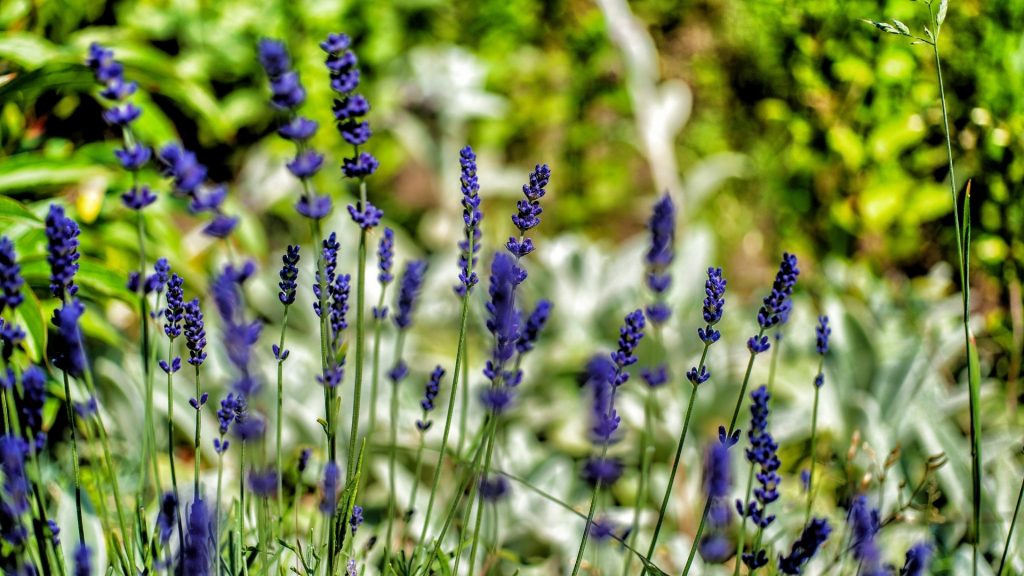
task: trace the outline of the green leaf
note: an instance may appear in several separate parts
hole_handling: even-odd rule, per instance
[[[936,16],[936,22],[938,26],[942,25],[946,18],[948,10],[948,0],[940,0],[938,10]]]
[[[34,34],[23,32],[8,32],[0,36],[0,59],[12,61],[27,69],[33,69],[38,68],[49,62],[56,60],[62,56],[59,48],[42,37]]]
[[[908,26],[902,22],[895,19],[892,21],[894,26],[898,29],[901,34],[909,36],[910,34],[910,30]]]
[[[80,183],[84,180],[97,176],[101,176],[109,172],[105,168],[94,165],[77,165],[66,160],[53,160],[40,158],[37,162],[25,165],[11,166],[0,164],[0,193],[20,190],[51,187],[57,187]]]
[[[104,264],[91,259],[81,258],[79,262],[79,270],[75,277],[76,283],[80,285],[85,296],[95,299],[102,296],[116,298],[126,302],[133,302],[136,298],[125,286],[127,275],[111,269]],[[27,282],[35,286],[48,287],[50,270],[46,260],[34,259],[22,263],[22,273]]]
[[[26,330],[26,338],[24,342],[26,352],[33,362],[39,362],[45,353],[47,340],[47,333],[46,324],[41,304],[29,286],[25,284],[22,288],[24,300],[17,310],[15,321]]]
[[[41,219],[34,214],[23,204],[7,196],[0,196],[0,219],[11,221],[25,222],[35,225],[41,225]]]

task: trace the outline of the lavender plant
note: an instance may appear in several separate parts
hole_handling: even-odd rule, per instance
[[[537,250],[531,233],[539,224],[552,171],[544,164],[533,168],[511,220],[516,231],[491,259],[484,317],[488,333],[479,406],[464,402],[461,415],[479,409],[482,424],[472,433],[461,420],[458,451],[448,444],[460,385],[469,391],[468,323],[484,240],[476,155],[468,146],[460,152],[463,219],[459,247],[459,333],[451,373],[439,339],[414,352],[405,349],[427,279],[427,260],[409,261],[395,283],[395,232],[384,227],[377,246],[378,300],[365,318],[366,251],[383,215],[367,198],[367,179],[379,166],[365,148],[371,134],[350,37],[332,34],[323,43],[338,128],[351,153],[342,163],[342,175],[358,183],[359,195],[347,212],[359,231],[354,273],[343,272],[343,235],[322,231],[334,197],[312,186],[327,157],[309,146],[317,123],[298,114],[307,94],[282,43],[266,39],[259,44],[260,61],[270,80],[271,104],[284,115],[277,133],[295,144],[295,156],[285,165],[303,187],[295,209],[307,222],[316,265],[312,288],[320,350],[316,374],[307,374],[300,360],[284,370],[304,320],[290,316],[299,294],[300,239],[285,247],[275,281],[280,312],[258,308],[257,265],[237,255],[227,238],[239,221],[222,210],[228,189],[208,183],[208,169],[180,144],[165,145],[156,156],[174,194],[187,200],[190,211],[213,214],[203,232],[224,240],[210,250],[224,256],[205,293],[185,295],[204,285],[183,265],[176,274],[164,256],[147,263],[145,210],[157,197],[141,183],[152,154],[130,131],[141,111],[127,100],[136,90],[109,50],[93,45],[88,62],[112,107],[103,114],[126,142],[116,156],[134,182],[123,203],[136,214],[140,266],[129,279],[129,293],[138,300],[145,399],[138,478],[120,475],[118,454],[111,449],[86,347],[91,311],[100,294],[79,277],[79,226],[58,203],[50,206],[44,221],[53,331],[45,355],[61,375],[63,387],[50,385],[47,367],[26,355],[22,304],[35,287],[25,281],[14,240],[0,236],[0,473],[0,566],[5,573],[226,574],[448,574],[479,572],[504,574],[523,544],[503,532],[517,521],[496,504],[526,490],[585,521],[575,554],[572,575],[605,569],[583,563],[588,547],[616,542],[624,575],[640,562],[644,573],[666,574],[657,555],[679,469],[698,469],[682,459],[699,387],[709,381],[708,349],[722,338],[726,283],[722,268],[708,268],[698,339],[703,345],[698,364],[684,373],[691,387],[673,458],[662,461],[653,429],[659,406],[655,391],[680,373],[671,343],[670,267],[676,257],[676,206],[668,194],[657,200],[648,223],[650,243],[643,259],[647,296],[626,315],[614,353],[596,355],[586,364],[582,400],[589,415],[588,444],[579,469],[589,501],[585,512],[505,468],[523,440],[508,437],[559,374],[539,372],[537,386],[525,386],[525,357],[548,344],[541,337],[556,311],[542,283],[529,283],[523,258]],[[887,526],[903,521],[925,491],[929,507],[940,497],[925,483],[943,459],[927,461],[925,478],[906,502],[884,505],[881,479],[856,480],[856,450],[846,459],[847,483],[835,489],[850,502],[842,538],[830,538],[837,519],[814,501],[822,463],[817,462],[818,405],[832,328],[822,315],[816,329],[817,370],[805,502],[780,491],[786,454],[768,428],[781,327],[790,316],[798,270],[796,256],[785,252],[773,285],[758,312],[758,332],[745,342],[749,356],[731,420],[708,445],[703,462],[703,507],[682,573],[691,573],[696,554],[735,573],[802,574],[828,550],[838,564],[852,559],[859,575],[896,574],[883,555]],[[615,445],[623,436],[619,394],[637,365],[645,387],[633,509],[618,510],[626,465]],[[297,415],[322,427],[321,446],[305,446],[296,460],[284,455],[285,395],[314,378],[323,389],[324,413]],[[739,443],[739,418],[757,356],[768,350],[776,340],[767,386],[756,386],[751,396],[747,485],[733,508],[733,446]],[[67,445],[74,477],[76,540],[63,547],[56,517],[62,503],[52,475]],[[193,367],[194,390],[188,394],[195,421],[190,455],[179,446],[174,421],[183,360]],[[654,465],[671,470],[646,552],[638,551]],[[150,364],[158,365],[167,377],[166,462],[157,449]],[[376,431],[381,349],[389,330],[393,332],[387,436]],[[203,410],[211,392],[220,395],[213,463],[202,457]],[[937,546],[922,540],[907,551],[899,575],[926,574]],[[367,321],[373,321],[369,427],[361,431],[361,402]],[[425,375],[415,421],[400,421],[408,375]],[[408,506],[401,506],[396,480],[406,447],[414,454]],[[119,479],[138,482],[134,517],[123,513]],[[273,354],[277,387],[264,395],[266,350]],[[59,403],[70,438],[67,444],[51,432]],[[94,511],[104,536],[87,541],[87,515]],[[280,331],[265,349],[263,323],[277,317]],[[443,429],[438,414],[446,375],[451,378]],[[218,476],[215,493],[202,484],[203,465]],[[967,222],[961,258],[966,318]],[[414,431],[415,445],[399,446],[399,425]],[[217,310],[209,327],[200,305],[208,296]],[[781,517],[789,508],[805,511],[800,526]],[[419,516],[421,480],[431,483],[425,509]],[[177,481],[190,456],[194,482]],[[652,352],[641,362],[641,343],[648,334]],[[895,465],[897,454],[878,467],[883,476]],[[150,328],[162,330],[166,346],[150,336]],[[275,418],[275,438],[266,437],[269,417]],[[971,424],[975,447],[981,438],[977,422]],[[393,305],[387,306],[391,283],[397,284]],[[442,428],[438,445],[428,431]],[[998,572],[1007,562],[1009,536]],[[747,520],[755,527],[748,547]],[[351,365],[353,387],[344,382]],[[338,424],[349,416],[348,432]]]

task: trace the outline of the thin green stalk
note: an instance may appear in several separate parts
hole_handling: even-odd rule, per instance
[[[354,382],[352,416],[350,433],[347,478],[351,479],[355,471],[357,455],[356,448],[359,430],[359,423],[363,369],[365,325],[365,285],[367,250],[366,246],[367,230],[363,228],[361,232],[358,253],[357,284],[356,291],[356,329]],[[365,185],[363,181],[360,186],[365,205]]]
[[[193,493],[194,499],[198,499],[200,494],[200,489],[199,485],[200,477],[201,437],[201,418],[202,404],[197,404],[195,423],[194,454],[194,491]],[[195,398],[197,403],[201,402],[201,390],[199,365],[195,366],[195,390],[196,394]]]
[[[377,419],[376,414],[379,383],[379,376],[380,354],[384,322],[382,318],[374,318],[374,342],[372,354],[372,366],[370,400],[369,431],[371,435],[375,432]],[[384,283],[382,286],[376,309],[382,311],[384,304],[386,291],[389,283]]]
[[[970,189],[969,185],[964,200],[964,221],[962,230],[957,204],[958,196],[953,159],[947,107],[938,43],[942,24],[932,13],[931,3],[928,7],[930,18],[935,24],[934,40],[932,44],[940,96],[948,165],[951,197],[953,201],[953,209],[957,246],[959,272],[962,291],[963,324],[969,386],[971,459],[972,469],[972,502],[973,506],[972,521],[972,562],[973,574],[978,574],[978,547],[980,539],[981,476],[981,433],[979,413],[980,393],[976,376],[977,363],[972,353],[972,339],[969,326],[970,316],[969,259],[970,225],[969,211]]]
[[[462,380],[461,407],[460,413],[458,455],[464,456],[464,452],[468,422],[468,415],[470,402],[469,397],[469,372],[468,367],[470,364],[468,353],[468,338],[463,344],[463,348],[462,352],[464,360],[461,372]],[[454,377],[458,378],[460,374],[455,374]]]
[[[748,516],[745,512],[742,516],[737,546],[737,557],[734,569],[734,576],[738,576],[741,568],[746,532],[746,520]],[[751,461],[743,504],[744,512],[749,505],[751,496],[755,471],[755,465]]]
[[[486,449],[485,445],[492,419],[491,414],[487,414],[479,433],[474,442],[473,457],[466,469],[465,477],[457,483],[455,494],[461,494],[468,489],[469,493],[466,518],[474,500],[479,483],[474,482],[475,472]],[[430,562],[435,558],[454,519],[460,502],[460,498],[454,498],[450,504],[441,528],[427,556],[427,564],[422,567],[426,572],[429,568]],[[416,563],[413,574],[418,574],[420,566]],[[421,546],[417,546],[417,555],[419,550]]]
[[[216,550],[218,559],[218,573],[221,573],[220,566],[221,542],[220,517],[220,511],[222,496],[223,464],[223,452],[218,452],[218,465],[217,482],[214,519],[217,527],[215,531]]]
[[[237,524],[238,534],[238,543],[237,547],[238,561],[239,565],[242,569],[242,574],[247,573],[247,567],[244,558],[245,524],[245,479],[246,443],[244,440],[240,442],[240,461],[239,500]]]
[[[632,548],[635,544],[639,527],[640,512],[646,506],[648,477],[654,448],[651,444],[653,436],[652,423],[654,416],[653,410],[654,396],[654,388],[648,387],[644,405],[644,423],[640,445],[641,461],[639,483],[634,513],[627,544]],[[622,576],[628,576],[633,558],[632,554],[625,553],[623,563]]]
[[[746,393],[754,362],[758,353],[751,351],[745,373],[727,434],[727,439],[732,437],[735,432],[739,413]],[[694,544],[691,548],[684,568],[683,575],[688,575],[694,559],[697,549],[696,543],[700,541],[706,522],[707,516],[710,510],[711,502],[710,498],[706,498],[706,501],[694,540]],[[764,335],[765,329],[761,327],[756,338],[760,339]]]
[[[277,523],[280,528],[284,521],[283,474],[282,457],[283,400],[283,382],[284,346],[290,305],[285,304],[278,345],[277,380],[276,429],[276,457],[277,479],[278,509]],[[198,445],[198,414],[197,416],[197,447]],[[198,393],[198,367],[197,369],[197,395]],[[198,476],[198,450],[197,452],[197,478]]]
[[[385,544],[385,562],[384,567],[388,565],[393,543],[393,525],[396,508],[396,489],[395,485],[396,467],[396,452],[399,397],[399,382],[395,381],[392,386],[390,406],[390,444],[388,469],[389,473],[389,493],[387,519],[387,530]],[[396,368],[402,361],[405,337],[405,330],[400,329],[396,338],[394,354],[394,363]]]
[[[1021,505],[1022,499],[1024,496],[1024,477],[1022,481],[1009,529],[998,569],[996,572],[996,576],[1002,576],[1003,571],[1012,539],[1012,537]]]
[[[169,460],[170,471],[173,491],[176,502],[180,504],[175,507],[177,528],[180,542],[185,542],[181,517],[180,494],[176,479],[176,468],[174,452],[173,391],[172,381],[173,379],[173,372],[169,370],[167,373],[167,408],[168,412],[167,421],[167,453]],[[173,356],[172,352],[174,339],[171,337],[168,349],[168,355],[167,360],[169,366]]]
[[[415,472],[413,478],[413,488],[410,497],[410,508],[407,517],[411,518],[414,512],[420,483],[419,479],[422,473],[423,454],[424,450],[426,431],[420,433],[419,445],[417,449],[414,468]]]
[[[820,391],[820,387],[815,384],[815,392],[812,416],[811,445],[811,456],[810,469],[807,487],[808,496],[804,523],[805,527],[809,522],[813,505],[816,456],[817,437],[816,433]],[[823,358],[820,363],[818,373],[820,377],[822,370]]]
[[[592,526],[598,499],[602,486],[601,478],[598,478],[594,488],[588,512],[584,530],[578,550],[572,573],[573,576],[577,575],[580,569],[582,561],[589,539],[589,534]],[[605,443],[601,453],[601,459],[606,457],[609,444]]]
[[[467,289],[463,297],[458,344],[451,390],[449,396],[444,429],[427,508],[424,518],[424,522],[418,542],[414,559],[418,561],[419,551],[423,548],[422,544],[426,542],[426,537],[440,479],[449,436],[457,397],[459,372],[462,368],[463,356],[462,351],[465,350],[470,290]],[[473,243],[471,234],[468,254],[472,255]]]
[[[73,404],[70,389],[69,377],[67,371],[62,371],[65,397],[65,402],[71,437],[72,458],[75,481],[75,492],[76,514],[79,542],[84,542],[84,529],[82,507],[81,480],[80,468],[78,454],[75,410]]]
[[[756,551],[760,549],[763,537],[763,527],[759,526],[755,536],[754,544],[752,550],[752,551]],[[752,568],[750,571],[748,576],[754,576],[757,572],[759,568]]]
[[[481,502],[476,504],[477,511],[472,540],[471,550],[469,560],[469,574],[474,574],[476,554],[479,543],[479,533],[485,506]],[[486,440],[487,446],[484,461],[483,475],[476,482],[477,486],[486,479],[490,467],[498,422],[498,418],[496,417],[491,420],[490,430]]]
[[[644,575],[648,572],[647,567],[651,562],[664,521],[680,461],[687,434],[691,416],[698,389],[698,385],[691,385],[691,393],[679,438],[669,478],[659,511],[658,518],[648,551],[645,557]],[[697,369],[697,374],[701,373],[704,368],[710,344],[706,342]]]

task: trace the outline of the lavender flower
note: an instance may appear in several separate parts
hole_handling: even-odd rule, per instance
[[[802,574],[803,567],[813,557],[828,538],[831,532],[831,527],[825,519],[819,518],[814,518],[805,526],[799,539],[794,543],[788,556],[780,556],[778,565],[781,572],[788,575],[797,575]]]
[[[594,442],[601,445],[612,442],[621,421],[614,407],[615,382],[617,375],[617,367],[607,356],[597,355],[588,362],[586,369],[587,379],[592,395],[592,420],[591,435]]]
[[[54,366],[73,376],[79,376],[83,374],[85,369],[85,360],[82,348],[82,340],[78,322],[84,311],[84,305],[77,299],[71,299],[54,312],[51,322],[57,329],[56,337],[52,341],[52,357]]]
[[[319,508],[322,513],[329,516],[333,516],[337,507],[337,501],[340,488],[340,471],[336,462],[330,461],[325,465],[322,487],[323,492]]]
[[[831,333],[831,329],[829,325],[829,320],[828,316],[824,315],[819,317],[819,322],[816,328],[816,349],[819,355],[823,356],[829,351],[829,341]]]
[[[41,448],[45,441],[46,436],[42,429],[43,415],[43,409],[46,399],[46,376],[42,369],[35,365],[30,365],[22,374],[21,378],[22,384],[22,400],[19,406],[23,424],[27,430],[31,432],[36,441],[36,449]]]
[[[401,330],[408,329],[412,323],[412,315],[417,303],[418,297],[423,284],[428,262],[420,260],[409,262],[406,266],[400,279],[399,289],[393,321],[397,328]]]
[[[301,180],[305,180],[310,178],[316,174],[321,169],[324,159],[323,155],[313,150],[307,149],[298,153],[294,159],[286,164],[287,169],[297,178]]]
[[[138,211],[156,202],[157,196],[152,192],[148,186],[142,185],[135,186],[130,189],[121,196],[123,204],[127,207],[132,210]]]
[[[278,41],[269,39],[262,39],[258,46],[259,59],[270,80],[272,96],[271,101],[276,107],[285,110],[296,109],[305,99],[305,92],[295,72],[291,70],[291,64],[289,56],[284,44]]]
[[[184,304],[183,310],[184,314],[184,332],[186,340],[186,344],[189,351],[189,363],[197,368],[202,365],[207,356],[204,351],[206,344],[206,335],[204,327],[204,320],[198,298],[195,298]]]
[[[80,542],[77,546],[74,553],[74,565],[73,576],[92,576],[93,572],[91,553],[90,549],[84,542]]]
[[[157,518],[157,525],[160,541],[165,544],[168,542],[175,527],[178,510],[178,502],[177,498],[173,492],[165,492],[162,497],[159,512]]]
[[[722,268],[708,268],[707,273],[708,278],[705,285],[705,292],[706,296],[703,305],[703,317],[706,324],[705,328],[698,328],[698,336],[705,345],[710,345],[718,341],[721,333],[713,328],[721,320],[725,303],[724,296],[727,282],[722,276]]]
[[[212,288],[215,303],[221,318],[224,334],[225,350],[228,358],[238,371],[238,376],[234,384],[234,391],[246,396],[256,393],[258,389],[258,381],[251,375],[250,364],[253,348],[258,340],[262,326],[259,321],[247,322],[244,318],[244,307],[241,288],[243,283],[254,271],[254,267],[250,263],[238,269],[232,265],[227,265],[215,279]]]
[[[181,323],[183,318],[184,310],[183,278],[175,273],[171,275],[168,285],[166,298],[167,302],[167,306],[165,316],[164,332],[172,341],[176,338],[181,335]]]
[[[934,551],[932,546],[926,542],[919,542],[911,547],[907,552],[905,564],[899,572],[900,576],[925,576],[931,563],[932,556]]]
[[[427,419],[427,415],[434,409],[434,402],[440,391],[441,379],[445,375],[445,370],[439,365],[433,370],[425,387],[424,396],[421,402],[421,407],[423,411],[423,419],[417,420],[416,425],[419,430],[423,432],[427,431],[432,424],[431,420]]]
[[[536,166],[534,171],[529,175],[529,183],[523,186],[524,199],[517,202],[517,214],[512,217],[513,224],[519,229],[520,235],[518,239],[511,236],[506,244],[507,249],[517,260],[531,253],[534,249],[533,241],[525,236],[525,232],[539,225],[542,211],[539,200],[546,194],[545,190],[550,178],[550,169],[546,164]],[[526,279],[526,272],[520,269],[517,284]]]
[[[203,499],[197,497],[192,504],[188,519],[186,536],[182,554],[182,560],[183,572],[192,576],[210,576],[212,572],[213,556],[211,546],[213,521],[210,517],[209,511]]]
[[[194,153],[177,144],[170,144],[163,147],[158,155],[163,175],[172,179],[172,185],[175,194],[189,199],[189,210],[193,213],[211,213],[212,219],[203,229],[204,234],[217,238],[226,238],[237,226],[238,218],[224,214],[221,208],[227,196],[227,188],[222,185],[203,186],[207,178],[207,168],[198,161]]]
[[[486,306],[488,314],[486,325],[494,340],[491,356],[485,364],[484,374],[492,383],[481,398],[486,408],[492,412],[499,413],[508,407],[511,400],[511,388],[518,384],[519,371],[506,371],[505,365],[515,354],[520,335],[520,315],[515,306],[514,297],[518,267],[512,257],[503,253],[497,253],[494,258],[492,265],[489,291],[491,298]]]
[[[656,326],[666,323],[672,312],[664,300],[664,296],[671,284],[671,278],[668,269],[674,258],[675,224],[675,207],[670,196],[667,192],[655,205],[648,224],[651,235],[651,243],[645,256],[647,270],[646,283],[649,289],[655,294],[656,300],[646,308],[647,319]]]
[[[123,74],[124,70],[122,65],[113,59],[113,52],[94,42],[90,47],[86,63],[93,72],[98,82],[105,86],[100,95],[105,99],[117,102],[122,102],[136,91],[137,85],[133,82],[126,82]],[[105,122],[126,131],[130,130],[130,125],[141,116],[141,109],[129,101],[106,109],[102,115]],[[125,205],[134,210],[139,210],[153,203],[156,199],[145,186],[134,188],[122,196]],[[133,157],[131,161],[140,161],[142,157]],[[124,159],[118,154],[119,159],[127,166]],[[145,153],[148,161],[148,148]]]
[[[0,238],[0,314],[5,309],[15,310],[23,300],[21,289],[24,281],[21,275],[21,268],[17,262],[17,258],[13,242],[8,237],[4,236]]]
[[[477,255],[481,245],[481,234],[480,225],[483,216],[480,210],[479,181],[478,183],[476,156],[471,147],[466,145],[460,152],[461,184],[464,227],[463,238],[459,243],[459,251],[460,283],[455,288],[457,294],[463,296],[469,290],[478,283],[478,274],[474,271],[478,260]]]
[[[480,497],[483,501],[492,503],[500,501],[507,496],[510,491],[510,486],[508,481],[504,476],[498,475],[487,477],[480,479],[479,488],[479,493]]]
[[[780,462],[776,453],[778,448],[768,429],[769,404],[771,396],[766,387],[762,386],[751,392],[751,422],[748,434],[750,446],[746,451],[746,456],[749,462],[760,467],[756,477],[760,486],[754,489],[755,500],[747,504],[746,516],[751,518],[758,527],[765,528],[773,522],[775,515],[766,515],[766,506],[779,498],[777,488],[782,479],[777,472]],[[743,515],[742,505],[737,502],[737,506]]]
[[[132,172],[136,172],[146,165],[149,161],[152,155],[152,151],[147,147],[136,142],[134,145],[127,145],[123,148],[114,150],[115,156],[125,170]]]
[[[800,272],[797,266],[797,257],[788,253],[783,253],[782,260],[770,293],[764,299],[758,314],[758,323],[762,333],[751,337],[748,341],[748,348],[753,355],[769,350],[770,346],[767,336],[762,335],[764,331],[782,323],[788,318],[792,305],[790,298]]]
[[[585,481],[594,487],[599,484],[603,486],[609,486],[615,483],[621,476],[623,472],[623,463],[617,458],[609,456],[605,457],[593,457],[587,460],[583,468],[582,476]]]
[[[314,311],[318,317],[321,315],[321,300],[322,296],[320,287],[322,283],[329,288],[326,296],[329,300],[330,294],[330,287],[334,284],[337,264],[337,256],[340,245],[337,240],[336,233],[332,232],[327,239],[322,240],[322,247],[321,252],[324,264],[324,278],[321,279],[319,270],[315,275],[315,280],[313,284],[314,300],[313,305]]]
[[[277,496],[277,471],[272,468],[269,468],[261,471],[254,469],[250,470],[248,477],[248,482],[250,489],[257,497],[266,498],[273,498]]]
[[[866,496],[858,495],[853,501],[848,513],[848,522],[851,528],[851,539],[854,558],[860,563],[862,576],[884,576],[886,572],[882,565],[881,552],[876,542],[875,537],[879,529],[879,516],[878,511],[870,506]]]
[[[318,128],[318,123],[313,120],[300,116],[296,116],[290,121],[279,128],[277,132],[283,138],[294,142],[303,143],[312,137],[316,132]]]
[[[66,216],[63,208],[55,204],[51,204],[45,220],[48,253],[47,258],[51,271],[50,280],[50,288],[53,295],[63,300],[76,294],[78,289],[74,282],[74,276],[79,267],[78,238],[80,231],[76,222]]]
[[[298,271],[298,265],[300,258],[300,249],[298,245],[289,245],[285,253],[282,257],[282,267],[279,276],[280,276],[279,289],[280,287],[279,298],[280,302],[286,306],[293,304],[296,296]]]
[[[26,335],[24,331],[18,326],[12,322],[4,320],[0,317],[0,357],[7,361],[11,358],[15,349],[19,347]]]
[[[378,259],[378,282],[382,285],[388,285],[393,279],[392,269],[394,254],[394,233],[392,229],[386,227],[380,240],[377,253]]]
[[[644,336],[645,318],[642,310],[637,310],[625,316],[625,323],[620,329],[620,334],[617,351],[612,353],[611,358],[616,365],[617,369],[614,386],[620,386],[629,380],[629,373],[624,369],[637,362],[635,351],[640,341]]]
[[[726,500],[732,487],[732,475],[729,445],[719,442],[712,442],[706,453],[704,464],[704,488],[710,506],[708,518],[711,531],[701,539],[699,549],[705,560],[710,563],[723,562],[732,552],[731,542],[727,536],[727,529],[732,520],[731,510]]]
[[[516,345],[517,351],[521,356],[532,350],[541,332],[547,323],[553,306],[552,302],[543,298],[537,304],[533,311],[527,319]]]
[[[354,504],[349,521],[352,536],[355,536],[359,527],[364,522],[363,513],[363,507]]]

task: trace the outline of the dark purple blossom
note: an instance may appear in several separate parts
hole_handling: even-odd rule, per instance
[[[332,208],[332,202],[329,196],[318,195],[311,192],[310,194],[302,196],[298,201],[296,205],[296,211],[301,215],[309,219],[318,220],[327,216],[330,212]]]
[[[306,141],[312,137],[316,132],[318,128],[318,123],[313,120],[300,116],[295,116],[292,120],[280,127],[277,132],[283,139],[301,143]]]
[[[802,574],[803,567],[813,557],[828,538],[831,532],[831,527],[825,519],[819,518],[813,518],[804,528],[799,538],[793,545],[789,555],[779,557],[779,569],[783,574],[792,575]]]
[[[354,504],[349,521],[350,528],[352,536],[355,536],[359,527],[364,522],[363,511],[363,507]]]
[[[367,121],[363,119],[370,109],[370,105],[363,95],[355,92],[359,86],[358,58],[350,48],[351,42],[346,34],[329,34],[326,40],[319,45],[327,55],[325,63],[329,73],[331,89],[337,94],[333,108],[337,128],[345,141],[353,146],[353,156],[343,159],[342,171],[346,177],[362,179],[374,173],[378,166],[377,160],[367,152],[358,149],[371,138],[372,132]],[[365,229],[374,226],[379,219],[378,211],[367,202],[365,206],[349,206],[350,214],[359,226]]]
[[[547,323],[553,306],[552,302],[543,298],[537,304],[533,311],[527,319],[516,345],[518,353],[522,355],[532,350],[541,332]]]
[[[178,501],[173,491],[163,493],[161,500],[159,511],[157,518],[157,525],[160,541],[165,544],[168,542],[176,526],[176,522],[178,511]]]
[[[655,325],[664,323],[670,317],[670,309],[663,303],[663,296],[671,284],[671,278],[668,269],[674,258],[675,226],[675,207],[670,196],[667,192],[654,206],[648,225],[652,240],[644,257],[647,269],[646,279],[647,287],[655,293],[657,302],[647,308],[648,319]]]
[[[184,332],[186,340],[186,344],[189,351],[189,364],[198,368],[205,360],[207,356],[204,350],[206,345],[206,335],[204,325],[204,320],[198,298],[195,298],[185,303],[183,308],[184,314]]]
[[[183,319],[184,309],[183,278],[174,272],[171,276],[167,284],[166,305],[164,331],[169,339],[173,340],[181,335],[181,323]]]
[[[152,151],[147,147],[141,144],[137,143],[114,151],[116,157],[121,164],[123,168],[129,171],[137,171],[147,164],[152,155]]]
[[[75,550],[73,559],[74,565],[73,576],[93,576],[92,553],[89,547],[83,542],[79,542]]]
[[[612,361],[616,363],[617,371],[614,386],[620,386],[629,380],[629,373],[624,369],[637,362],[635,351],[640,341],[644,336],[645,318],[642,310],[637,310],[625,316],[625,323],[620,329],[620,334],[618,342],[618,348],[611,356]]]
[[[333,461],[329,461],[326,465],[324,471],[324,476],[322,484],[322,495],[319,507],[320,512],[329,516],[333,516],[337,507],[338,496],[340,489],[340,471],[337,463]]]
[[[800,272],[797,266],[798,262],[796,256],[788,253],[784,253],[770,294],[764,298],[762,305],[758,313],[758,322],[762,330],[766,330],[783,322],[783,318],[787,318],[792,306],[790,298]]]
[[[205,182],[207,175],[207,167],[199,163],[194,153],[185,149],[177,144],[168,144],[161,149],[159,155],[162,175],[172,179],[173,189],[176,194],[188,197],[194,197],[201,185]]]
[[[759,486],[753,490],[755,499],[746,504],[746,516],[750,517],[759,528],[765,528],[773,522],[775,517],[766,513],[766,507],[780,497],[777,490],[782,478],[777,473],[780,463],[777,453],[778,446],[768,430],[769,403],[771,396],[764,385],[751,392],[751,422],[748,434],[750,445],[746,450],[746,456],[750,464],[760,466],[756,476]]]
[[[210,576],[213,572],[213,539],[211,535],[214,531],[214,522],[203,499],[198,497],[192,503],[187,522],[187,530],[182,555],[182,561],[183,573],[192,576]]]
[[[279,295],[279,301],[287,307],[295,302],[297,288],[298,266],[300,258],[300,249],[298,245],[289,245],[285,253],[282,257],[282,267],[279,274],[280,279],[279,286],[280,290]]]
[[[441,380],[445,374],[445,370],[438,364],[431,374],[425,387],[424,396],[420,403],[423,411],[423,419],[417,420],[416,425],[419,430],[424,432],[430,428],[432,421],[427,419],[427,415],[435,408],[434,402],[440,391]]]
[[[493,503],[504,499],[510,491],[510,486],[508,481],[503,475],[492,475],[494,476],[485,477],[480,480],[479,487],[479,494],[481,499],[485,502]]]
[[[385,227],[381,238],[379,242],[377,254],[378,260],[378,282],[382,285],[388,285],[393,279],[392,269],[394,257],[394,233],[392,229]]]
[[[668,366],[663,363],[651,368],[643,368],[640,372],[641,377],[647,386],[651,388],[657,388],[667,383],[669,379]]]
[[[268,468],[264,470],[258,470],[254,468],[248,473],[248,482],[250,490],[257,496],[263,498],[273,498],[277,496],[277,471],[272,468]]]
[[[428,263],[422,260],[409,262],[406,266],[399,281],[399,287],[393,320],[394,324],[401,330],[408,329],[412,323],[412,316],[417,304],[420,292],[422,288]]]
[[[32,432],[38,444],[41,437],[45,439],[45,434],[42,429],[43,415],[43,409],[46,399],[46,373],[36,365],[30,365],[22,374],[21,378],[22,384],[22,400],[19,404],[22,423],[26,429]]]
[[[460,255],[459,259],[460,275],[460,284],[456,286],[456,292],[461,296],[478,283],[478,274],[474,271],[478,260],[477,255],[481,245],[481,234],[480,225],[483,217],[480,208],[479,183],[477,175],[476,155],[470,146],[466,146],[460,152],[460,161],[461,173],[460,180],[462,195],[463,217],[464,223],[463,238],[459,243]]]
[[[698,335],[701,341],[708,345],[718,342],[721,333],[713,328],[721,320],[725,303],[724,296],[727,282],[722,276],[722,269],[709,267],[707,271],[708,278],[705,284],[705,292],[706,296],[703,303],[703,316],[706,326],[698,329]]]
[[[124,205],[128,208],[132,210],[138,211],[156,202],[157,197],[147,185],[133,186],[130,190],[122,194],[121,198]]]
[[[854,498],[848,513],[848,521],[850,525],[853,556],[860,564],[861,574],[865,576],[883,576],[888,573],[884,570],[881,555],[881,551],[876,541],[876,535],[879,529],[879,515],[878,510],[871,507],[865,495],[859,495]]]
[[[286,164],[289,171],[298,179],[303,180],[310,178],[320,170],[323,164],[324,156],[316,151],[309,149],[298,152],[294,159]]]
[[[51,204],[45,220],[47,243],[47,260],[51,269],[50,282],[50,288],[53,295],[58,298],[63,299],[73,296],[77,293],[77,287],[74,283],[74,276],[79,267],[78,238],[80,231],[76,222],[66,216],[63,208],[55,204]]]
[[[829,319],[827,315],[823,315],[818,318],[818,324],[815,331],[816,333],[816,349],[819,355],[825,356],[829,349],[829,341],[832,330],[829,325]]]
[[[81,376],[85,370],[85,360],[81,332],[79,326],[79,320],[84,312],[84,305],[76,298],[64,303],[62,307],[54,311],[51,322],[57,329],[55,337],[51,341],[52,359],[54,366],[73,376]]]
[[[924,576],[928,571],[934,551],[933,546],[926,542],[919,542],[908,549],[904,566],[899,572],[900,576]]]
[[[14,311],[24,300],[20,289],[24,283],[21,273],[20,265],[18,264],[14,244],[8,237],[4,236],[0,238],[0,314],[5,308]]]
[[[484,374],[492,384],[487,394],[491,394],[491,400],[507,398],[507,402],[503,404],[491,402],[491,408],[506,408],[512,399],[512,388],[519,382],[520,374],[517,370],[507,371],[506,365],[516,352],[516,345],[520,338],[520,314],[515,305],[514,293],[516,285],[518,267],[512,257],[503,253],[497,253],[492,263],[489,292],[490,300],[487,304],[487,318],[486,325],[493,338],[492,352],[485,365]]]
[[[587,460],[583,468],[582,476],[585,481],[594,487],[599,484],[603,486],[609,486],[615,483],[621,476],[623,472],[623,464],[618,458],[610,456],[604,457],[593,457]]]
[[[368,230],[377,226],[383,216],[383,211],[377,208],[371,203],[367,201],[364,208],[360,208],[361,204],[353,205],[349,205],[347,208],[351,218],[361,229]]]

